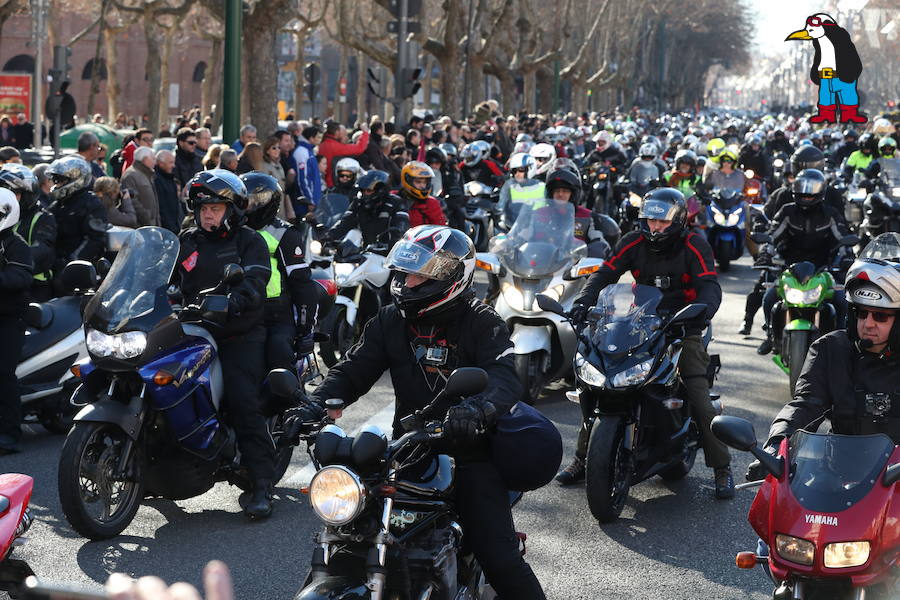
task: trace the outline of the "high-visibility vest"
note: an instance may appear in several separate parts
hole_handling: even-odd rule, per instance
[[[257,231],[266,242],[270,257],[271,273],[266,288],[266,298],[277,298],[281,296],[282,292],[281,274],[275,254],[279,245],[280,241],[268,231],[264,230]]]
[[[528,203],[530,204],[539,199],[544,199],[545,186],[544,182],[539,182],[535,184],[526,186],[516,184],[510,185],[510,201],[517,203]]]

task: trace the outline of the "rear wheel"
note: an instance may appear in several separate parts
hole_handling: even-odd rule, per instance
[[[523,401],[530,405],[534,404],[540,395],[543,389],[545,380],[545,375],[542,370],[543,356],[543,351],[539,351],[528,354],[515,354],[515,368],[519,379],[523,388]]]
[[[586,470],[586,490],[589,507],[594,517],[601,522],[613,522],[619,517],[627,499],[630,486],[632,457],[624,442],[624,420],[620,417],[612,416],[599,418],[592,428],[588,446]]]
[[[127,434],[117,425],[109,423],[77,422],[65,440],[61,451],[58,474],[58,487],[61,506],[68,521],[79,534],[93,540],[114,537],[123,531],[132,521],[143,498],[142,468],[137,446],[131,450],[130,457],[122,473],[118,470],[121,457],[129,441]]]
[[[786,333],[787,337],[788,359],[790,387],[791,396],[793,397],[795,390],[797,381],[802,370],[810,343],[810,332],[805,330],[795,330]]]
[[[323,330],[327,332],[331,338],[327,341],[320,343],[320,355],[328,368],[332,367],[340,361],[356,340],[355,326],[348,324],[346,317],[346,306],[338,305],[330,312],[325,324],[323,324]]]
[[[269,432],[275,444],[275,467],[273,481],[273,485],[277,485],[279,481],[283,478],[290,464],[294,447],[293,445],[280,446],[281,437],[284,432],[284,413],[282,412],[268,419],[267,423]]]

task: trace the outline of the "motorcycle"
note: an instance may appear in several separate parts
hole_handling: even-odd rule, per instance
[[[604,288],[588,318],[586,332],[582,332],[573,362],[577,391],[567,393],[568,399],[580,403],[585,422],[592,422],[586,461],[586,493],[591,514],[600,522],[613,522],[619,517],[627,499],[630,487],[655,475],[667,480],[683,479],[692,469],[699,445],[700,433],[690,411],[677,367],[684,324],[704,314],[704,304],[690,304],[667,319],[657,310],[663,294],[658,288],[636,284],[616,284]],[[543,308],[565,318],[564,308],[550,298],[538,297]]]
[[[788,154],[784,152],[778,152],[774,155],[772,167],[773,174],[772,177],[772,184],[768,191],[773,191],[781,187],[785,182],[785,167],[790,165],[790,158]]]
[[[730,263],[743,255],[746,230],[747,207],[743,199],[741,190],[715,188],[712,192],[707,209],[707,238],[721,271],[726,272],[730,269]]]
[[[467,233],[475,245],[477,251],[485,251],[500,216],[497,209],[497,202],[499,195],[499,191],[478,181],[473,180],[466,183],[464,187],[466,198],[465,212],[466,216]]]
[[[644,169],[632,175],[632,179],[622,183],[626,187],[625,197],[619,205],[619,225],[623,234],[637,229],[639,222],[639,213],[643,196],[657,186],[656,180],[658,172],[654,166],[652,171],[648,169]]]
[[[900,231],[900,159],[879,159],[881,166],[881,171],[878,177],[873,183],[872,191],[865,200],[863,206],[865,216],[860,227],[860,236],[865,243],[883,233]]]
[[[120,251],[110,272],[87,304],[83,316],[88,357],[73,368],[82,382],[73,394],[72,403],[81,407],[60,453],[58,479],[60,503],[67,520],[78,533],[90,539],[105,539],[120,534],[130,523],[143,499],[151,495],[180,500],[203,494],[219,481],[228,481],[248,491],[252,485],[240,463],[234,430],[223,423],[219,407],[224,393],[222,370],[217,355],[217,344],[209,330],[224,324],[228,311],[227,289],[243,280],[243,272],[238,265],[226,265],[220,285],[204,291],[199,306],[187,306],[178,311],[169,298],[169,280],[179,254],[179,242],[174,233],[160,227],[144,227],[135,231]],[[90,264],[70,264],[68,277],[87,288],[97,279]],[[290,462],[292,446],[278,448],[274,484],[282,477]],[[278,440],[283,415],[281,411],[267,421],[272,437]]]
[[[582,186],[585,199],[584,203],[587,208],[603,214],[613,215],[615,211],[615,204],[613,198],[614,192],[613,188],[616,174],[616,169],[604,163],[595,163],[582,168]]]
[[[427,420],[440,417],[439,407],[445,408],[456,399],[478,393],[486,387],[487,377],[482,369],[464,368],[453,371],[444,389],[430,405],[400,421],[407,433],[391,442],[378,427],[369,426],[353,439],[335,424],[307,423],[301,430],[301,439],[306,441],[310,457],[317,470],[306,491],[315,514],[326,526],[316,537],[309,572],[302,589],[295,595],[296,600],[418,598],[490,600],[496,598],[476,559],[463,546],[464,531],[458,522],[453,502],[455,459],[431,449],[444,439],[441,422]],[[273,388],[287,397],[296,394],[296,379],[284,370],[279,377],[271,376]],[[328,400],[330,410],[341,410],[344,404],[339,400]],[[523,496],[520,492],[510,496],[512,506]]]
[[[748,570],[761,563],[774,585],[773,598],[801,600],[815,598],[859,600],[871,597],[893,598],[899,589],[900,530],[896,525],[899,514],[896,483],[900,480],[900,450],[887,435],[837,435],[799,431],[782,441],[777,458],[760,449],[751,422],[732,416],[718,416],[713,419],[711,427],[714,434],[730,447],[753,454],[768,473],[764,480],[743,486],[761,485],[748,513],[748,520],[760,539],[756,551],[740,552],[736,557],[737,567]]]
[[[15,547],[25,542],[24,536],[32,524],[33,520],[28,509],[34,483],[32,477],[26,475],[9,473],[0,475],[0,590],[7,592],[12,599],[23,597],[25,579],[35,575],[26,561],[13,557]]]
[[[848,249],[860,242],[856,235],[848,235],[838,242],[837,258],[827,266],[818,269],[811,261],[801,261],[784,268],[783,264],[759,265],[753,267],[773,271],[774,282],[762,284],[767,288],[775,286],[779,299],[772,309],[770,321],[772,339],[776,353],[772,359],[789,377],[790,392],[792,397],[810,345],[819,337],[835,329],[836,325],[836,314],[834,306],[829,302],[837,291],[842,290],[843,286],[835,283],[835,278],[846,272],[847,263],[852,262],[852,253]],[[757,243],[771,243],[771,236],[757,233],[752,235]],[[779,270],[781,275],[774,276]]]
[[[587,250],[585,244],[574,237],[574,205],[567,204],[562,206],[523,206],[515,223],[509,234],[495,237],[491,242],[491,252],[476,254],[476,267],[487,272],[497,293],[494,308],[507,324],[514,347],[515,368],[524,389],[523,401],[530,405],[537,399],[547,382],[566,375],[570,370],[577,342],[574,330],[568,321],[535,305],[536,295],[542,293],[550,295],[569,308],[583,287],[586,277],[601,267],[602,258],[586,258]]]

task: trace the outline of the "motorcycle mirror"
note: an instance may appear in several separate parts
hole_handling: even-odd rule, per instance
[[[69,263],[64,268],[61,276],[63,286],[67,289],[85,291],[95,287],[97,279],[97,273],[94,265],[87,261],[81,260],[77,260]]]
[[[341,410],[345,407],[345,403],[342,399],[336,398],[330,398],[325,401],[325,406],[327,410]]]
[[[705,313],[707,307],[706,304],[699,303],[695,303],[684,307],[673,316],[669,322],[669,325],[691,320],[701,316],[701,315]]]
[[[541,310],[562,316],[565,315],[565,311],[560,303],[546,295],[542,294],[537,294],[536,297],[537,303]]]
[[[238,264],[230,263],[223,266],[223,275],[222,282],[230,286],[240,284],[244,278],[244,271]]]
[[[772,240],[768,233],[764,232],[755,232],[751,234],[751,240],[758,244],[768,243]]]
[[[855,246],[860,243],[860,238],[854,234],[850,234],[845,236],[839,241],[839,245],[844,246]]]
[[[889,487],[898,481],[900,481],[900,463],[896,463],[889,466],[886,470],[883,479],[883,484],[885,487]]]
[[[757,440],[753,426],[751,422],[745,419],[734,416],[726,416],[715,416],[711,423],[711,429],[714,435],[727,445],[735,449],[742,451],[748,451],[757,446]]]
[[[105,278],[111,268],[111,264],[109,260],[105,257],[101,257],[96,263],[96,267],[97,273],[101,279]]]
[[[476,394],[484,390],[488,382],[487,372],[480,368],[474,367],[462,367],[456,369],[451,373],[443,390],[442,395],[449,397],[464,397]]]
[[[298,380],[295,374],[288,370],[279,368],[269,372],[268,377],[269,388],[274,395],[281,397],[292,397],[299,384]]]

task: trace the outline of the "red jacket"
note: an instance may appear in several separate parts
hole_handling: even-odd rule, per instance
[[[409,216],[410,226],[414,227],[425,224],[442,225],[447,225],[447,221],[442,209],[440,203],[436,198],[429,196],[426,200],[422,201],[417,199],[411,201],[405,193],[404,198],[411,203],[408,212]]]
[[[333,168],[336,159],[348,156],[355,156],[365,153],[369,140],[369,132],[363,132],[356,144],[345,144],[338,141],[334,136],[326,135],[323,139],[318,148],[317,154],[321,156],[327,157],[326,182],[327,187],[330,188],[334,186],[334,175]]]
[[[133,164],[134,160],[134,153],[138,146],[134,140],[131,140],[123,149],[122,156],[123,160],[122,167],[122,173]]]

